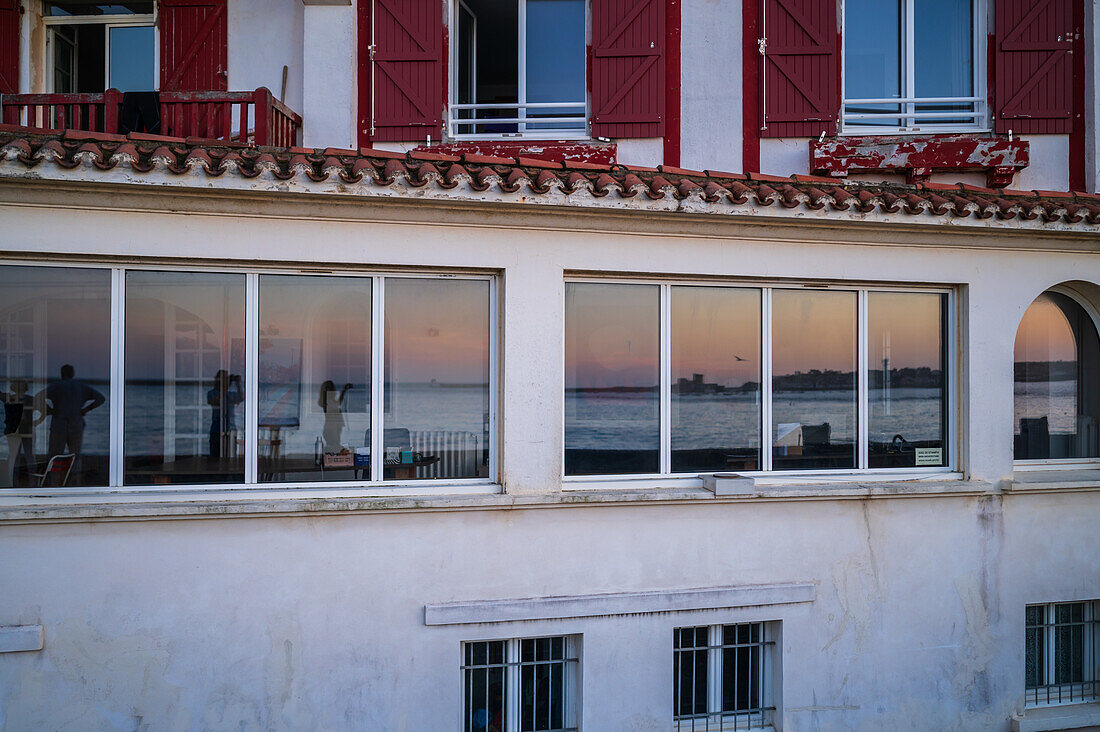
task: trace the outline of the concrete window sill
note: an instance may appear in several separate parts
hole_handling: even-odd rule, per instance
[[[927,480],[919,481],[756,484],[751,493],[720,495],[704,487],[697,478],[694,484],[670,482],[664,485],[575,490],[558,490],[535,493],[503,493],[499,485],[468,486],[445,493],[442,485],[431,494],[411,488],[406,492],[358,494],[352,489],[256,490],[225,488],[198,491],[96,492],[42,496],[0,494],[0,524],[45,522],[54,523],[199,518],[228,518],[375,513],[564,508],[583,506],[698,504],[741,502],[779,502],[813,500],[847,500],[978,496],[994,492],[990,482],[974,480]]]
[[[1100,703],[1085,703],[1079,704],[1050,706],[1029,708],[1021,715],[1012,718],[1010,728],[1012,732],[1051,732],[1065,730],[1086,730],[1100,728]]]
[[[1054,468],[1047,470],[1017,470],[1013,476],[1013,480],[1008,492],[1013,493],[1048,493],[1052,492],[1093,491],[1100,490],[1100,469],[1061,469]]]

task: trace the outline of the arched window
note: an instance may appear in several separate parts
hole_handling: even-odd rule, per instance
[[[1094,458],[1100,456],[1098,441],[1098,423],[1100,412],[1100,347],[1095,322],[1082,305],[1067,294],[1052,290],[1041,294],[1028,308],[1019,326],[1014,348],[1014,455],[1017,460]]]

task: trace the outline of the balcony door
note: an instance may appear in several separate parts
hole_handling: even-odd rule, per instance
[[[57,93],[98,93],[110,88],[126,91],[152,91],[155,87],[156,71],[153,2],[136,2],[108,5],[84,2],[59,2],[45,4],[44,19],[48,29],[48,48],[47,53],[51,91]]]

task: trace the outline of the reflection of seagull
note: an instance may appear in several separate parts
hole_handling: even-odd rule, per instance
[[[747,360],[736,355],[732,355],[736,362],[737,361],[742,362],[740,361],[745,361]]]

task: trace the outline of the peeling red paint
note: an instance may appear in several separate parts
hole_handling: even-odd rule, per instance
[[[617,148],[615,144],[600,144],[565,142],[542,142],[532,141],[524,144],[509,142],[486,141],[478,142],[452,143],[417,147],[417,151],[459,156],[466,154],[513,159],[520,157],[555,162],[581,162],[605,165],[611,165],[615,163]]]
[[[893,137],[849,137],[810,142],[810,167],[813,174],[843,177],[854,171],[876,171],[905,173],[910,183],[925,181],[933,172],[986,172],[989,188],[1002,188],[1010,185],[1014,174],[1029,165],[1029,145],[1027,141],[993,137],[977,137],[969,135],[902,138]]]

